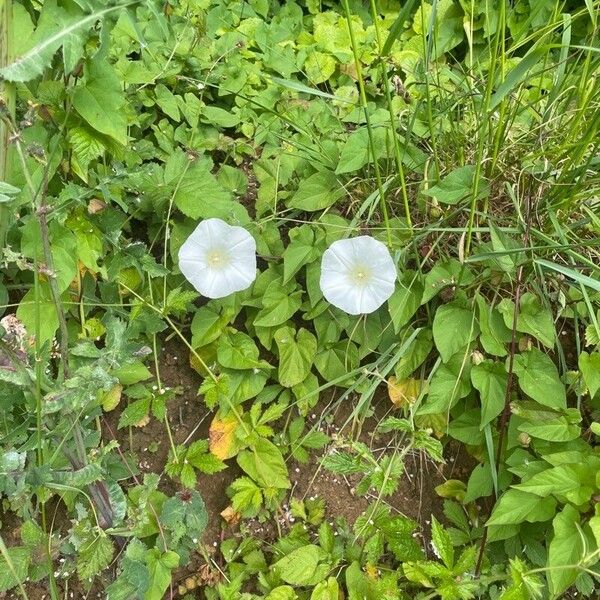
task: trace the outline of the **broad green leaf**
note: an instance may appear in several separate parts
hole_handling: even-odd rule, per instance
[[[209,344],[219,338],[225,327],[233,316],[233,312],[226,308],[220,309],[216,306],[211,304],[200,307],[195,313],[191,323],[192,343],[192,347],[198,348]]]
[[[560,596],[574,582],[580,570],[574,567],[583,560],[584,547],[580,527],[580,515],[576,508],[568,504],[554,517],[553,524],[554,535],[548,547],[547,572],[550,593],[553,598]]]
[[[526,422],[518,426],[519,431],[526,433],[533,437],[547,441],[558,442],[567,442],[578,438],[581,432],[580,427],[568,421],[567,417],[558,415],[549,420]]]
[[[21,300],[17,308],[16,315],[19,320],[23,323],[27,330],[31,335],[35,335],[37,330],[36,326],[39,322],[39,335],[36,335],[41,345],[53,338],[58,328],[59,324],[58,317],[51,293],[49,284],[43,281],[40,287],[40,295],[37,304],[34,289],[28,290]]]
[[[314,360],[316,368],[324,379],[328,381],[335,381],[340,382],[351,376],[348,374],[358,367],[359,361],[358,348],[351,342],[339,342],[318,352]]]
[[[157,104],[164,113],[176,122],[180,122],[180,114],[176,97],[164,84],[158,84],[154,89]]]
[[[338,582],[334,577],[329,577],[327,581],[322,581],[316,585],[310,597],[310,600],[339,600],[339,594],[340,594]]]
[[[470,373],[471,364],[469,358],[462,353],[458,353],[450,359],[447,363],[439,365],[432,377],[428,395],[426,400],[418,410],[418,414],[425,414],[446,413],[462,398],[468,395],[471,390]]]
[[[271,288],[264,296],[262,300],[263,308],[257,315],[254,321],[254,326],[267,327],[272,327],[280,325],[289,319],[295,314],[302,304],[302,292],[300,291],[289,294],[280,289]]]
[[[528,292],[521,297],[519,312],[517,319],[516,328],[519,332],[531,334],[548,348],[553,348],[555,340],[555,332],[554,323],[550,311],[542,306],[538,298],[534,295]],[[498,306],[498,310],[502,313],[506,327],[512,331],[514,315],[514,303],[508,299],[503,299]]]
[[[436,185],[422,191],[423,194],[434,198],[441,203],[453,205],[468,197],[472,196],[474,189],[474,181],[476,170],[475,165],[468,165],[455,169],[447,175]],[[477,194],[478,199],[482,198],[489,194],[489,188],[486,181],[481,179],[479,183]]]
[[[275,332],[274,337],[279,353],[279,366],[278,375],[279,383],[285,387],[292,387],[302,382],[308,375],[312,366],[317,349],[317,341],[315,336],[307,330],[302,328],[297,332],[291,327],[287,326],[279,329]]]
[[[341,149],[339,160],[335,171],[338,175],[357,171],[362,168],[373,160],[369,135],[367,128],[362,128],[350,134]],[[378,160],[385,156],[388,146],[386,143],[386,138],[389,133],[387,127],[377,127],[372,130],[375,159]]]
[[[437,262],[431,270],[426,274],[425,278],[423,295],[421,299],[421,304],[425,304],[444,289],[453,289],[460,278],[461,283],[466,286],[473,282],[474,277],[471,271],[457,260],[452,259],[444,262]]]
[[[597,391],[600,389],[600,352],[594,352],[590,354],[586,352],[582,352],[579,357],[579,367],[591,398],[595,396]]]
[[[304,67],[308,80],[313,84],[319,84],[325,82],[332,76],[335,71],[336,65],[336,61],[331,55],[316,51],[309,53],[305,62]]]
[[[469,342],[476,338],[479,332],[479,328],[474,311],[467,308],[458,302],[454,302],[441,306],[436,312],[433,323],[433,338],[443,362],[448,362],[453,355],[462,350],[466,349]]]
[[[409,322],[420,306],[423,290],[422,285],[413,277],[409,282],[404,276],[402,282],[396,286],[396,289],[388,301],[388,309],[394,328],[396,334],[400,332],[401,328]]]
[[[87,62],[84,68],[85,78],[83,82],[76,86],[72,99],[73,107],[86,122],[94,129],[112,138],[122,145],[127,144],[127,121],[124,110],[125,100],[120,80],[114,68],[107,62],[101,59],[95,59]]]
[[[320,550],[318,546],[311,544],[295,549],[274,564],[272,568],[282,580],[289,584],[300,586],[308,584],[312,579],[315,574],[319,562],[320,554]]]
[[[49,67],[54,53],[73,35],[83,29],[91,30],[96,22],[113,12],[123,10],[128,4],[123,4],[96,11],[84,16],[67,15],[57,9],[55,2],[47,2],[42,13],[38,27],[31,40],[33,45],[13,62],[0,70],[0,75],[4,80],[19,82],[26,82],[42,74],[45,68]],[[20,35],[24,35],[25,31],[19,30]]]
[[[7,556],[0,554],[0,594],[16,586],[20,583],[24,583],[28,575],[28,571],[31,561],[32,549],[27,547],[16,546],[7,549]],[[12,569],[7,564],[7,557],[10,562]],[[1,542],[3,547],[5,542]]]
[[[521,523],[525,521],[533,522],[549,520],[554,514],[554,510],[557,502],[551,497],[541,499],[537,495],[514,489],[509,489],[500,498],[496,504],[489,519],[486,524],[487,526],[498,525],[508,525]]]
[[[566,464],[550,468],[535,474],[531,478],[513,487],[543,497],[553,494],[559,497],[565,497],[568,501],[580,506],[589,500],[594,490],[595,480],[586,464],[580,464],[570,465]]]
[[[146,555],[146,559],[150,580],[148,590],[144,596],[144,600],[162,600],[172,580],[172,571],[179,566],[180,556],[173,551],[169,550],[161,554],[159,548],[153,548],[147,551]]]
[[[510,342],[512,337],[511,330],[505,324],[501,314],[495,308],[488,306],[486,299],[478,293],[476,299],[478,309],[479,323],[481,330],[480,341],[485,351],[490,354],[501,357],[507,355],[506,345]]]
[[[288,283],[301,268],[306,264],[317,258],[317,248],[315,248],[315,235],[314,228],[308,225],[304,225],[293,229],[289,232],[290,241],[283,254],[284,267],[283,284]]]
[[[217,357],[220,364],[224,367],[237,370],[241,370],[268,367],[268,364],[259,359],[259,350],[252,338],[243,332],[236,331],[228,334],[220,338],[217,351]]]
[[[339,183],[334,173],[330,171],[320,171],[301,181],[297,191],[288,202],[289,207],[298,209],[309,212],[318,211],[330,207],[345,194],[345,190]]]
[[[542,405],[557,409],[566,409],[566,395],[564,385],[561,381],[556,367],[548,356],[535,347],[526,352],[518,354],[514,357],[514,371],[518,378],[520,387],[523,392]]]
[[[482,405],[480,429],[482,429],[502,412],[505,403],[507,382],[507,374],[502,364],[491,361],[485,361],[471,368],[471,380],[475,388],[479,391]]]
[[[348,600],[376,600],[378,595],[371,581],[363,572],[358,561],[354,561],[346,570],[345,576],[348,593]]]
[[[264,438],[259,438],[251,448],[243,451],[238,454],[237,459],[238,463],[243,470],[262,487],[267,488],[272,488],[287,489],[291,486],[286,465],[280,450],[271,442]]]

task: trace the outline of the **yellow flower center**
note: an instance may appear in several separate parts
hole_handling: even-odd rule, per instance
[[[350,275],[354,283],[358,285],[363,285],[367,283],[371,276],[370,269],[363,265],[356,265],[353,269]]]
[[[207,255],[207,261],[210,266],[214,268],[220,268],[224,267],[228,264],[229,260],[228,254],[225,250],[221,248],[217,248],[210,251]]]

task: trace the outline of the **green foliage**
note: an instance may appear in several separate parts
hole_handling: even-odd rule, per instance
[[[233,511],[241,516],[242,535],[223,541],[219,563],[228,577],[202,589],[209,599],[400,599],[417,597],[513,599],[559,597],[572,587],[593,598],[599,566],[599,469],[600,317],[596,239],[600,233],[598,216],[597,17],[593,2],[519,1],[515,3],[449,0],[365,3],[356,2],[196,0],[176,2],[49,1],[34,3],[13,0],[1,23],[3,41],[0,177],[0,311],[10,317],[0,328],[1,495],[4,509],[22,523],[21,540],[2,547],[0,591],[47,578],[51,596],[57,596],[56,571],[76,573],[84,587],[105,584],[108,600],[158,600],[181,580],[179,571],[206,551],[199,543],[209,517],[199,492],[212,487],[211,475],[235,463],[240,470],[227,489]],[[192,290],[177,268],[177,252],[198,221],[213,216],[246,228],[257,242],[259,273],[251,288],[227,298],[209,301]],[[350,317],[325,301],[319,286],[321,254],[333,240],[369,234],[390,246],[399,273],[395,293],[373,314]],[[452,479],[439,486],[445,521],[432,517],[430,529],[390,510],[406,471],[412,477],[416,457],[442,464],[448,442],[475,463],[465,482]],[[320,466],[351,481],[355,494],[378,498],[353,524],[331,520],[322,500],[294,498],[293,462]],[[165,386],[161,347],[173,337],[184,341],[200,381],[196,409],[200,423],[214,412],[207,439],[174,435],[174,406],[183,390]],[[277,521],[279,536],[268,544],[249,535],[246,519],[281,519],[284,501],[298,523]],[[384,384],[393,375],[397,388],[419,390],[399,406],[389,406]],[[51,530],[48,514],[57,505],[67,517]],[[149,457],[167,457],[143,477],[138,472]],[[335,415],[347,411],[351,426],[338,431]],[[138,446],[148,424],[161,436]]]

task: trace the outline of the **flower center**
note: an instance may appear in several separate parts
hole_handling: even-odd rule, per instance
[[[229,262],[229,257],[227,252],[222,248],[217,248],[210,250],[207,254],[207,262],[209,266],[216,269],[225,267]]]
[[[369,268],[364,265],[357,265],[351,270],[350,277],[354,284],[359,285],[363,285],[367,284],[371,277],[371,272]]]

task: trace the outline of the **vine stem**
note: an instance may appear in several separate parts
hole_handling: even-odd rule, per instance
[[[509,357],[507,383],[503,410],[500,419],[498,426],[498,444],[496,452],[495,467],[496,473],[498,473],[503,455],[503,448],[508,422],[510,415],[510,403],[514,381],[514,359],[517,349],[517,326],[523,281],[524,265],[520,264],[517,270],[517,274],[514,301],[514,310],[511,331],[511,337]],[[529,195],[525,193],[525,229],[523,237],[523,244],[526,249],[529,245],[531,224],[531,206]],[[486,545],[488,529],[484,528],[475,571],[475,576],[479,577]]]

